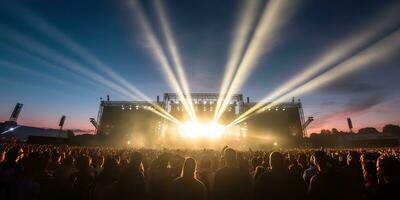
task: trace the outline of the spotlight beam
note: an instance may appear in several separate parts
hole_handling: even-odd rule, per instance
[[[154,108],[145,108],[145,109],[154,113],[172,122],[177,124],[181,124],[181,122],[174,117],[168,113],[170,115],[166,115],[165,113],[166,111],[162,108],[159,106],[155,104],[151,104],[156,107]]]
[[[287,20],[292,7],[295,5],[294,1],[286,0],[280,0],[276,1],[271,1],[267,4],[257,25],[253,36],[250,40],[249,44],[241,60],[237,70],[234,78],[226,94],[227,97],[231,96],[240,89],[242,85],[246,80],[256,65],[256,61],[264,54],[272,50],[277,43],[278,39],[278,30]],[[218,109],[216,117],[216,122],[218,120],[230,102],[224,100],[220,108]]]
[[[22,55],[38,62],[43,66],[47,66],[60,69],[64,73],[68,73],[78,78],[83,81],[85,81],[96,87],[100,87],[108,89],[102,84],[98,84],[90,79],[88,79],[81,75],[76,73],[77,72],[67,70],[43,58],[32,55],[29,53],[14,47],[7,45],[0,44],[0,45],[4,47],[8,50],[15,53]],[[0,60],[0,65],[16,70],[26,73],[52,81],[62,84],[66,86],[70,86],[72,85],[82,89],[82,86],[75,85],[70,82],[67,82],[57,78],[42,73],[35,70],[32,70],[8,61]],[[175,122],[178,121],[174,117],[157,104],[151,103],[154,107],[158,109],[158,111],[154,110],[155,109],[149,110],[165,118]],[[126,98],[131,98],[133,97],[122,94]],[[152,102],[149,99],[148,102]],[[87,90],[90,91],[92,90]]]
[[[57,83],[68,87],[73,86],[76,88],[80,88],[81,89],[82,87],[78,85],[72,84],[69,82],[56,78],[53,76],[48,75],[29,68],[24,67],[18,64],[11,62],[7,60],[0,59],[0,66],[14,70],[31,75],[39,78],[46,79],[52,82],[56,82]]]
[[[179,82],[182,87],[183,93],[186,94],[188,102],[190,109],[190,111],[197,121],[197,118],[193,104],[192,98],[191,98],[189,85],[186,77],[184,68],[181,60],[175,40],[172,33],[171,27],[167,19],[167,15],[165,11],[164,5],[162,4],[162,0],[156,0],[155,2],[155,6],[161,25],[167,44],[168,49],[172,58],[178,77]]]
[[[145,95],[145,94],[130,83],[124,78],[112,70],[110,66],[108,66],[87,50],[77,43],[75,41],[58,29],[45,20],[40,17],[24,6],[20,5],[14,3],[14,6],[11,6],[11,10],[19,14],[18,16],[22,18],[33,28],[43,33],[48,37],[53,39],[61,44],[73,53],[80,57],[95,67],[121,85],[127,88],[131,92],[142,99],[150,102],[150,98]]]
[[[253,26],[252,26],[256,18],[256,12],[260,4],[260,0],[253,0],[249,1],[245,1],[244,9],[242,11],[239,18],[239,22],[236,28],[232,48],[231,46],[225,69],[221,85],[220,94],[219,98],[218,98],[214,115],[214,121],[216,121],[217,115],[217,111],[220,109],[222,102],[221,100],[228,98],[225,94],[227,93],[228,87],[232,80],[238,65],[239,65],[240,59]]]
[[[119,92],[120,93],[134,99],[137,97],[125,89],[111,81],[105,78],[99,74],[72,60],[61,54],[55,50],[48,47],[39,42],[38,42],[27,36],[21,33],[3,28],[0,32],[1,36],[4,36],[11,41],[12,41],[22,48],[28,49],[30,53],[44,57],[76,73],[84,75],[84,76],[97,82],[104,85],[109,88]]]
[[[370,65],[374,63],[377,63],[385,59],[398,54],[400,47],[400,30],[397,30],[392,33],[384,38],[376,42],[364,49],[364,50],[332,68],[321,75],[316,77],[304,84],[298,87],[290,92],[283,95],[276,100],[269,103],[265,103],[266,99],[261,100],[259,104],[257,104],[234,120],[230,125],[239,123],[250,116],[253,113],[259,112],[261,108],[269,108],[275,105],[279,102],[291,97],[291,96],[295,96],[309,92],[320,87],[328,84],[348,74],[361,69]]]
[[[76,88],[81,88],[81,86],[72,84],[71,83],[42,73],[28,68],[22,66],[5,60],[0,60],[0,67],[4,67],[19,71],[23,73],[25,73],[54,82],[67,86],[73,86]],[[163,110],[160,111],[159,108],[163,109],[157,105],[153,104],[152,105],[157,108],[156,109],[152,109],[148,108],[145,110],[148,110],[166,119],[179,124],[180,122],[176,119],[171,116],[168,116],[162,113]]]
[[[188,113],[192,120],[195,120],[196,118],[191,111],[190,107],[185,97],[173,72],[167,57],[162,48],[160,43],[155,35],[154,31],[153,31],[147,18],[143,12],[142,8],[136,0],[132,0],[129,5],[131,6],[137,18],[139,23],[142,28],[149,43],[151,50],[152,55],[157,62],[159,63],[163,70],[165,78],[166,78],[170,86],[177,92],[178,96],[182,99],[182,103],[187,113]]]
[[[82,87],[77,85],[71,84],[71,83],[42,73],[28,68],[22,66],[5,60],[0,60],[0,66],[8,68],[32,75],[41,78],[67,86],[71,86],[71,85],[77,88],[81,88]],[[177,119],[171,116],[166,115],[161,112],[165,112],[161,107],[155,104],[151,104],[157,109],[152,109],[148,108],[145,110],[148,110],[162,117],[175,123],[180,123]]]
[[[70,71],[52,62],[40,57],[33,55],[26,51],[18,48],[3,44],[0,43],[1,48],[14,53],[23,56],[40,64],[41,66],[49,68],[55,68],[63,74],[68,74],[68,76],[73,77],[77,79],[79,79],[79,81],[85,82],[97,88],[97,87],[101,87],[103,89],[107,90],[109,89],[102,85],[100,85],[90,79],[87,79],[86,77],[76,73],[72,71]],[[93,91],[91,90],[87,89],[88,92]],[[79,88],[82,88],[81,84],[80,86],[79,84]],[[37,71],[36,71],[34,72],[41,73]]]
[[[55,50],[48,47],[40,43],[21,33],[3,28],[0,32],[1,36],[3,36],[11,41],[14,41],[17,45],[21,47],[25,47],[31,54],[36,54],[40,56],[36,59],[43,60],[43,57],[48,59],[53,62],[60,64],[54,66],[62,66],[71,71],[71,73],[81,75],[87,78],[96,82],[100,85],[104,86],[115,91],[124,96],[133,99],[137,99],[139,98],[124,88],[107,79],[93,71],[66,57],[59,53]],[[159,106],[155,104],[152,105],[158,108],[158,110],[171,118],[173,118],[170,114]],[[43,76],[34,71],[28,71],[39,76]],[[17,69],[25,70],[21,68]],[[33,55],[29,56],[34,57]]]
[[[267,97],[266,96],[266,101],[270,101],[289,91],[304,82],[308,80],[322,71],[338,63],[353,53],[358,49],[370,42],[385,31],[399,24],[400,20],[400,15],[398,11],[400,8],[400,4],[394,5],[396,6],[391,5],[391,7],[373,18],[373,22],[368,21],[368,25],[364,25],[361,30],[354,34],[337,43],[334,47],[325,52],[320,58],[316,60],[310,65],[300,74],[294,77],[280,87],[275,90]]]
[[[30,26],[39,31],[45,34],[49,37],[60,43],[69,50],[88,62],[120,84],[126,87],[130,92],[128,92],[123,88],[100,76],[99,74],[95,75],[95,79],[101,79],[97,82],[107,82],[110,87],[131,98],[137,98],[137,96],[140,98],[150,102],[150,98],[148,97],[142,92],[131,84],[125,79],[112,70],[111,68],[102,62],[100,60],[61,31],[49,23],[45,20],[36,15],[28,9],[20,5],[14,4],[13,8],[15,13],[24,13],[21,15],[17,15],[24,19]],[[152,105],[169,118],[176,120],[167,112],[159,106],[152,103]],[[129,94],[131,92],[136,95]],[[80,68],[84,69],[83,67]]]

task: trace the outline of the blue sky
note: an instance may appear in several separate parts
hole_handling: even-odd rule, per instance
[[[110,94],[112,100],[130,100],[114,90],[92,82],[88,78],[73,72],[50,54],[42,54],[34,48],[39,44],[86,68],[112,80],[107,73],[101,72],[77,52],[70,49],[32,19],[38,19],[66,36],[143,92],[152,99],[164,93],[172,91],[163,75],[161,67],[151,54],[146,40],[146,36],[127,0],[68,1],[64,0],[20,1],[12,1],[2,0],[0,6],[0,88],[2,92],[0,104],[0,121],[7,120],[16,102],[22,102],[24,106],[19,122],[23,124],[46,127],[56,127],[61,115],[67,115],[66,128],[91,129],[88,118],[97,116],[100,97]],[[350,1],[342,0],[334,1],[302,0],[297,3],[291,12],[281,15],[287,17],[286,23],[276,30],[278,36],[272,49],[261,55],[239,92],[255,101],[259,100],[281,85],[307,69],[310,65],[337,44],[344,40],[357,39],[357,35],[376,31],[375,35],[338,62],[343,62],[375,42],[379,41],[400,28],[399,1]],[[311,130],[338,127],[344,130],[346,125],[345,117],[352,117],[355,127],[370,126],[381,126],[386,123],[400,123],[400,110],[396,103],[400,98],[400,50],[376,62],[371,64],[321,87],[297,96],[303,103],[306,116],[313,116],[317,119],[311,126]],[[244,0],[164,0],[163,4],[188,78],[191,92],[219,92],[229,50],[235,38],[234,31],[238,23],[241,12],[248,2]],[[164,49],[166,48],[153,0],[139,1]],[[268,2],[262,1],[257,17]],[[35,43],[28,43],[20,38],[27,38]],[[387,24],[375,30],[376,24]]]

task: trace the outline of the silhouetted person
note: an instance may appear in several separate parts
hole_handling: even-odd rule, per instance
[[[116,183],[113,187],[112,192],[112,199],[119,199],[123,200],[134,199],[146,199],[146,185],[144,177],[144,171],[142,163],[143,158],[142,154],[138,152],[134,152],[130,157],[130,161],[126,169],[123,170],[118,178]]]
[[[333,168],[332,162],[331,164],[330,159],[323,151],[318,151],[314,153],[315,163],[318,173],[311,178],[309,188],[308,190],[310,199],[343,199],[346,194],[343,193],[343,182],[339,174]]]
[[[400,194],[400,165],[399,160],[398,160],[393,156],[386,156],[386,155],[378,158],[377,163],[377,168],[378,178],[380,186],[380,190],[378,194],[378,199],[398,199]]]
[[[53,172],[58,169],[61,165],[61,154],[57,153],[59,152],[55,152],[51,154],[50,157],[49,163],[47,169],[52,172]]]
[[[22,160],[23,154],[24,153],[22,149],[23,148],[16,147],[12,147],[5,155],[5,161],[3,161],[0,165],[0,199],[16,199],[17,197],[17,182],[21,175],[23,170],[23,167],[18,163],[21,158]]]
[[[105,158],[104,167],[103,169],[97,178],[94,193],[94,197],[96,200],[100,200],[105,199],[109,196],[106,195],[110,195],[112,186],[117,180],[120,171],[119,170],[119,164],[117,159],[110,157],[106,159]]]
[[[169,196],[168,192],[170,191],[170,187],[173,180],[173,179],[169,165],[169,158],[168,154],[161,154],[157,159],[153,161],[151,169],[150,181],[149,186],[150,198],[155,200],[158,199],[165,199]]]
[[[251,160],[251,166],[252,168],[250,173],[252,177],[255,177],[256,169],[257,167],[262,165],[262,159],[261,159],[258,157],[253,157]]]
[[[182,169],[182,175],[174,180],[171,187],[171,199],[184,200],[188,199],[193,200],[201,200],[206,199],[207,194],[205,185],[194,177],[196,168],[196,161],[192,158],[187,158],[184,163],[184,165]]]
[[[77,163],[78,172],[74,173],[71,177],[72,181],[72,193],[73,199],[85,200],[92,199],[93,197],[93,193],[95,185],[96,173],[91,167],[91,159],[89,156],[83,155],[77,159],[76,165]]]
[[[104,156],[98,155],[94,157],[92,163],[93,169],[97,174],[98,175],[102,172],[104,163]]]
[[[40,155],[39,170],[39,174],[36,178],[36,180],[40,185],[40,199],[44,200],[49,199],[49,200],[54,199],[57,193],[56,194],[55,182],[54,178],[52,174],[48,169],[51,159],[50,152],[45,152]]]
[[[296,199],[304,199],[306,198],[306,194],[307,188],[306,184],[302,177],[302,173],[303,171],[301,165],[299,165],[293,164],[289,166],[290,184],[290,188],[293,189],[292,193],[296,195]]]
[[[310,157],[310,161],[309,168],[304,170],[303,175],[303,180],[304,180],[307,187],[308,189],[310,182],[311,178],[318,173],[317,169],[316,168],[314,155],[311,155]]]
[[[254,181],[255,184],[259,178],[263,174],[267,171],[266,170],[263,166],[257,166],[255,169],[253,177]]]
[[[40,158],[38,153],[30,153],[28,158],[24,160],[24,170],[22,173],[22,175],[19,180],[17,193],[18,195],[18,199],[30,200],[39,199],[40,197],[41,188],[40,183],[36,181],[37,176],[40,174]]]
[[[294,189],[294,179],[290,176],[289,171],[282,154],[278,152],[271,152],[269,161],[270,165],[270,170],[262,174],[256,182],[255,187],[255,199],[296,199],[303,198],[303,194],[298,191]],[[298,189],[301,190],[301,188]]]
[[[350,151],[347,156],[347,164],[343,171],[343,176],[347,179],[345,180],[347,181],[343,182],[345,191],[347,197],[353,199],[360,199],[362,195],[363,187],[363,183],[362,168],[360,160],[360,156],[358,152],[352,151]]]
[[[376,199],[377,194],[379,186],[378,185],[377,173],[376,166],[376,162],[368,160],[368,161],[363,162],[362,166],[363,170],[363,172],[364,184],[363,182],[364,189],[363,194],[364,192],[364,199]]]
[[[309,168],[309,163],[307,159],[307,157],[305,153],[301,153],[298,158],[298,162],[301,167],[302,167],[303,171]]]
[[[226,166],[218,170],[215,175],[214,194],[214,198],[219,200],[226,199],[247,199],[251,198],[250,194],[251,186],[251,179],[248,173],[246,173],[241,169],[237,167],[236,151],[230,148],[226,148],[224,151],[224,157]]]
[[[214,180],[215,174],[213,171],[212,167],[211,160],[208,156],[204,156],[200,161],[199,169],[197,170],[196,174],[196,178],[202,182],[205,186],[207,190],[207,196],[210,197],[211,195],[211,191],[213,187]]]
[[[57,191],[57,195],[56,195],[58,199],[66,199],[64,200],[70,199],[71,189],[72,182],[71,177],[73,174],[77,172],[77,170],[74,165],[75,161],[74,157],[70,156],[69,154],[61,163],[61,167],[55,171],[54,175],[56,184]]]

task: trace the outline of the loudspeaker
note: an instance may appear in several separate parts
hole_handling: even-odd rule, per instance
[[[352,118],[347,118],[348,126],[351,131],[353,129],[353,125],[351,119]]]

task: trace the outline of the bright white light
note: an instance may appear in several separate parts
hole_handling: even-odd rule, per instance
[[[274,146],[278,146],[278,143],[276,142],[273,143]]]
[[[238,24],[234,33],[234,40],[232,41],[232,45],[229,52],[229,57],[228,57],[222,82],[221,87],[219,99],[226,98],[226,93],[229,88],[229,84],[231,83],[241,59],[241,55],[245,49],[247,41],[253,27],[253,24],[257,16],[257,9],[259,8],[261,1],[255,0],[245,1],[242,12],[240,15]],[[217,101],[216,110],[217,112],[220,108],[222,101]],[[216,111],[215,118],[217,115]]]
[[[157,0],[159,1],[155,1],[155,7],[160,21],[161,27],[163,31],[167,45],[169,51],[171,56],[171,59],[174,64],[175,69],[177,73],[178,79],[181,86],[182,90],[185,94],[190,94],[189,84],[188,83],[183,65],[181,58],[179,54],[177,45],[173,36],[169,23],[167,19],[167,15],[164,8],[163,4],[161,0]],[[193,116],[196,118],[196,117],[191,97],[191,95],[185,95],[187,98],[186,104],[187,103]]]
[[[203,124],[196,122],[187,122],[180,125],[180,133],[182,137],[196,139],[201,138],[216,139],[221,137],[225,128],[223,125],[220,125],[215,123]]]
[[[15,128],[10,128],[9,131],[11,131],[15,130]]]
[[[254,31],[254,35],[250,40],[247,48],[241,60],[239,65],[237,66],[237,70],[228,90],[224,95],[228,98],[230,97],[238,91],[256,66],[259,59],[264,55],[270,51],[276,46],[279,36],[278,31],[285,23],[291,14],[290,14],[294,9],[295,1],[279,0],[281,1],[270,1],[265,8],[259,21]],[[229,102],[223,101],[220,106],[220,108],[217,104],[216,114],[213,121],[218,121]]]
[[[397,54],[400,46],[400,30],[397,30],[384,38],[374,43],[359,53],[351,57],[344,62],[343,62],[329,70],[300,86],[270,103],[266,106],[269,108],[291,97],[301,95],[316,89],[333,82],[338,79],[346,75],[355,71],[371,65],[376,64],[385,60]],[[264,99],[259,102],[263,102],[256,105],[251,108],[234,120],[233,124],[237,124],[245,119],[252,113],[256,112],[263,106],[267,99]]]
[[[151,24],[148,19],[138,1],[130,1],[130,5],[134,11],[135,17],[138,21],[144,32],[148,43],[149,50],[151,54],[160,65],[162,67],[164,75],[171,87],[171,88],[175,90],[180,99],[182,99],[182,103],[189,116],[194,120],[196,119],[196,115],[191,105],[192,105],[185,97],[183,92],[184,92],[180,86],[178,81],[175,75],[166,53],[162,47],[162,46],[151,26]]]
[[[371,54],[367,51],[357,57],[351,57],[327,72],[322,75],[307,82],[304,82],[323,70],[333,65],[343,59],[362,46],[363,46],[399,22],[398,11],[400,4],[389,7],[375,17],[373,22],[359,29],[360,31],[341,41],[327,51],[310,65],[301,73],[284,84],[270,94],[263,98],[262,102],[277,102],[288,98],[289,97],[304,93],[306,86],[310,90],[320,86],[320,82],[317,83],[317,80],[327,79],[334,80],[342,74],[342,75],[368,64],[367,61],[379,58],[379,56],[386,57],[391,53],[387,50],[393,48],[398,40],[394,39],[392,43],[388,43],[387,47],[384,45],[380,48],[387,53],[383,55],[379,49],[376,51],[370,51]],[[260,104],[242,114],[238,119],[242,118],[263,106],[266,103],[260,103]],[[334,69],[341,65],[340,69]],[[351,65],[354,65],[358,67],[352,67]],[[274,105],[270,104],[269,107]]]
[[[131,143],[131,141],[127,141],[127,145],[130,145]]]
[[[268,102],[270,102],[293,89],[302,84],[306,81],[319,73],[324,70],[339,62],[356,51],[356,50],[372,41],[372,40],[386,31],[389,30],[395,26],[400,22],[400,16],[398,11],[400,7],[400,3],[395,5],[392,5],[386,9],[374,18],[372,18],[372,24],[370,20],[369,20],[367,25],[362,26],[357,33],[351,34],[351,36],[344,39],[340,41],[335,42],[335,45],[329,49],[315,60],[308,66],[304,68],[304,71],[294,77],[289,79],[290,80],[283,84],[266,97],[264,99]]]

